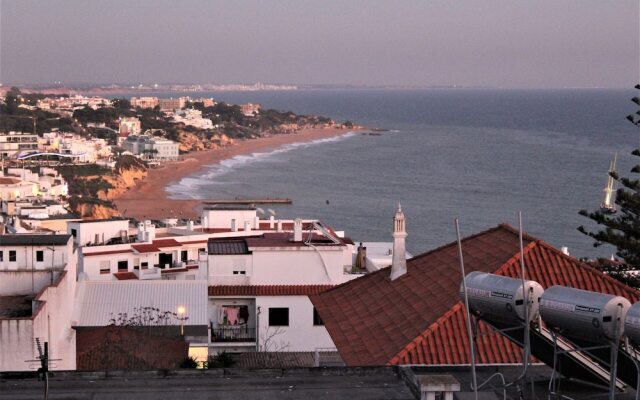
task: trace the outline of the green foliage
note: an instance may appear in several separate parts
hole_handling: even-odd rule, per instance
[[[198,367],[198,363],[196,359],[193,357],[187,357],[181,361],[178,365],[179,368],[186,369],[194,369]]]
[[[613,277],[630,286],[640,288],[640,281],[633,271],[640,270],[640,180],[636,178],[640,171],[636,165],[630,172],[632,177],[621,177],[614,173],[610,174],[621,186],[616,192],[615,203],[618,209],[617,213],[611,213],[604,210],[593,211],[581,210],[579,213],[595,222],[601,228],[595,232],[589,231],[583,226],[577,227],[580,232],[594,239],[594,248],[608,243],[616,248],[616,255],[621,258],[624,262],[604,262],[600,260],[597,267]],[[640,149],[636,149],[631,154],[636,157],[640,157]]]

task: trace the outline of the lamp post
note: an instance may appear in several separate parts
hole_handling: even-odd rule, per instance
[[[183,306],[179,306],[177,310],[178,318],[180,321],[180,331],[182,336],[184,336],[184,322],[185,318],[184,316],[186,313],[186,308]]]

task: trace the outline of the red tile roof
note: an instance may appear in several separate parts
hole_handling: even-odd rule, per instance
[[[120,272],[112,274],[119,280],[129,280],[138,279],[138,277],[132,272]]]
[[[208,292],[210,296],[305,296],[317,294],[335,287],[332,285],[247,285],[218,285],[216,286],[209,286]]]
[[[407,262],[407,274],[393,281],[389,281],[389,269],[384,269],[338,286],[319,295],[310,296],[333,340],[347,365],[420,364],[450,364],[469,363],[463,305],[459,299],[460,274],[457,247],[455,242],[413,258]],[[634,302],[640,299],[640,293],[603,274],[599,271],[563,253],[538,239],[524,235],[526,278],[535,280],[545,287],[557,284],[625,296]],[[467,274],[476,270],[515,277],[519,277],[519,244],[517,231],[507,225],[500,226],[463,239],[463,252]],[[497,334],[478,337],[479,363],[521,363],[520,348]],[[490,333],[488,326],[480,322],[480,331]]]
[[[174,247],[180,247],[181,243],[178,242],[174,239],[160,239],[158,240],[154,240],[150,243],[140,244],[135,244],[131,246],[136,252],[141,253],[148,253],[157,252],[161,251],[161,248]]]
[[[77,369],[86,371],[117,370],[175,369],[182,360],[187,357],[189,346],[181,336],[173,336],[165,334],[162,327],[146,329],[138,329],[129,327],[107,326],[108,327],[88,328],[78,329],[76,335],[76,352]]]

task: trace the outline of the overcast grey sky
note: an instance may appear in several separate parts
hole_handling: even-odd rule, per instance
[[[222,1],[184,0],[176,1],[86,0],[0,0],[0,83],[48,83],[58,80],[67,83],[164,83],[247,82],[382,85],[446,85],[514,87],[628,87],[638,82],[638,0],[527,0],[438,1],[326,0],[244,0]]]

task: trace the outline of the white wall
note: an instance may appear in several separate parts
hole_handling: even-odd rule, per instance
[[[244,221],[251,221],[251,225],[252,229],[256,230],[255,219],[257,214],[256,210],[226,210],[222,209],[206,210],[206,209],[202,211],[202,216],[206,218],[207,223],[203,227],[207,229],[220,228],[224,228],[228,229],[231,228],[231,220],[235,219],[236,227],[240,230],[244,229]]]
[[[302,247],[285,250],[273,250],[265,251],[258,249],[253,250],[253,272],[251,278],[251,284],[256,285],[281,284],[338,284],[350,279],[348,275],[343,272],[346,265],[351,265],[351,252],[347,247],[331,246],[332,247],[322,246],[317,251],[310,247]]]
[[[2,261],[0,261],[0,270],[42,270],[54,268],[58,268],[63,269],[69,260],[70,254],[74,254],[70,243],[69,247],[65,246],[49,246],[45,245],[37,246],[0,246],[0,250],[2,253]],[[37,261],[37,251],[43,251],[43,261]],[[16,261],[10,261],[10,253],[15,250]],[[52,247],[55,251],[51,250]]]
[[[42,342],[49,341],[49,358],[54,359],[61,359],[50,366],[51,370],[74,370],[76,366],[76,353],[75,332],[71,327],[71,320],[73,311],[76,282],[76,256],[72,253],[62,278],[58,281],[56,286],[45,287],[36,299],[40,304],[35,314],[30,317],[20,318],[8,318],[0,319],[0,371],[21,371],[30,370],[31,364],[24,361],[34,359],[38,355],[35,345],[35,338],[40,338]]]
[[[287,345],[282,351],[313,351],[317,348],[336,348],[324,325],[316,326],[313,325],[313,305],[307,296],[260,296],[256,298],[256,306],[260,308],[260,313],[258,317],[259,335],[258,341],[260,347],[264,346],[265,336],[278,330],[282,333],[275,335],[271,340],[276,347]],[[289,307],[289,327],[269,327],[268,323],[269,307]]]
[[[106,221],[84,222],[83,223],[75,222],[68,222],[67,234],[72,234],[72,230],[76,229],[76,235],[74,238],[74,243],[79,246],[83,246],[88,243],[95,244],[95,234],[99,235],[99,242],[106,241],[113,238],[120,237],[120,232],[123,231],[129,232],[129,220],[108,220]]]

